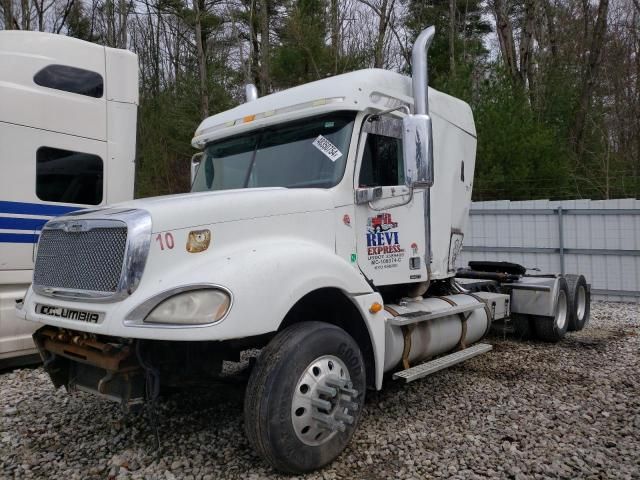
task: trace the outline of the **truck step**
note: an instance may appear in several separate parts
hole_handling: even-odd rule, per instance
[[[493,347],[489,344],[479,343],[470,347],[418,365],[402,371],[393,374],[393,380],[402,379],[407,383],[424,377],[484,353],[489,352]]]
[[[390,319],[389,324],[396,326],[403,326],[416,323],[433,320],[442,317],[455,315],[463,313],[467,313],[477,309],[484,308],[485,304],[478,302],[472,304],[452,306],[437,311],[431,312],[424,311],[408,312]]]

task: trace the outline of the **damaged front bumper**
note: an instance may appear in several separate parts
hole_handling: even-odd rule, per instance
[[[33,336],[47,371],[56,387],[64,386],[68,391],[86,391],[119,402],[125,407],[133,404],[157,400],[161,387],[178,388],[204,386],[227,381],[230,375],[223,373],[223,361],[240,362],[240,351],[264,345],[272,335],[222,342],[163,341],[106,336],[47,325],[38,330]],[[242,369],[235,374],[242,377]]]
[[[125,406],[143,402],[146,398],[146,377],[148,373],[142,365],[136,351],[136,341],[100,337],[92,334],[45,326],[34,333],[33,338],[42,358],[46,370],[56,387],[64,386],[68,391],[85,391],[119,402]]]

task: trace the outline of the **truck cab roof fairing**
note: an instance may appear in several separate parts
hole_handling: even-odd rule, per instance
[[[335,76],[295,87],[256,99],[207,118],[200,123],[191,144],[196,148],[203,148],[206,143],[231,135],[237,134],[267,125],[309,116],[335,110],[347,110],[364,111],[368,109],[380,111],[404,105],[413,106],[411,78],[397,73],[379,69],[366,69]],[[431,112],[475,137],[475,127],[469,106],[465,102],[429,87],[429,103]]]

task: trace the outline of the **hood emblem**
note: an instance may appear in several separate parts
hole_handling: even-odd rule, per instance
[[[84,232],[89,230],[88,222],[84,221],[80,221],[76,220],[77,221],[71,221],[64,224],[63,229],[66,232]]]

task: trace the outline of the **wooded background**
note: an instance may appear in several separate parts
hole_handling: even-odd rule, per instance
[[[640,197],[640,0],[133,0],[0,0],[0,26],[7,29],[37,30],[64,34],[113,47],[127,48],[139,54],[141,96],[137,139],[137,197],[189,190],[189,159],[194,152],[189,143],[200,120],[243,101],[243,84],[255,82],[261,95],[343,72],[374,66],[410,73],[410,51],[417,34],[428,25],[436,25],[437,33],[430,52],[430,85],[471,103],[479,135],[474,200]]]

